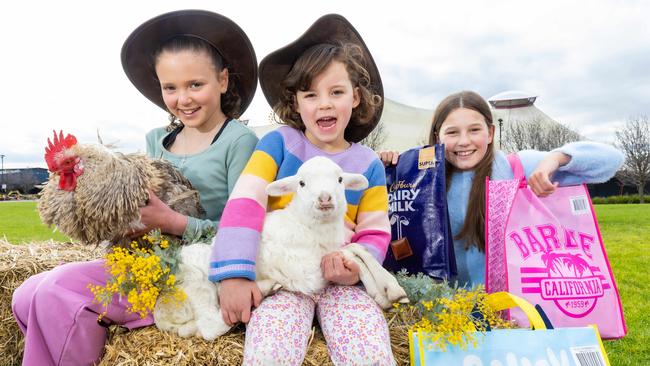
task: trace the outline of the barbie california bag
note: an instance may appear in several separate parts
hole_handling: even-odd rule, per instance
[[[392,239],[384,264],[387,269],[396,272],[404,268],[411,274],[422,272],[432,277],[446,279],[456,275],[456,266],[446,200],[444,147],[440,145],[413,148],[399,155],[398,165],[386,167],[387,185],[389,196],[389,216],[391,225]]]
[[[540,198],[527,186],[521,163],[515,154],[507,156],[515,174],[514,180],[486,181],[487,216],[486,221],[486,288],[488,292],[508,291],[542,307],[552,323],[559,327],[582,327],[596,323],[603,338],[621,338],[627,333],[619,295],[604,247],[589,194],[586,185],[559,187],[551,196]],[[528,320],[521,311],[513,310],[509,314],[522,326],[527,326]]]

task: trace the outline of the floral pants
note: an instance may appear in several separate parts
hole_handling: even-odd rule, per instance
[[[360,286],[330,286],[313,296],[297,293],[282,291],[265,299],[253,313],[246,331],[244,355],[244,365],[300,365],[304,359],[311,332],[314,315],[316,314],[326,341],[330,357],[335,365],[394,365],[395,361],[392,354],[388,326],[381,310]]]

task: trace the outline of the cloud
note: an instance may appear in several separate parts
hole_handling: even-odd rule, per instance
[[[385,77],[387,94],[400,102],[429,108],[450,93],[465,89],[475,90],[487,98],[505,90],[525,90],[538,96],[537,106],[552,117],[575,128],[588,137],[605,141],[613,141],[615,128],[629,115],[650,112],[647,101],[650,97],[650,75],[646,70],[650,60],[650,48],[647,42],[649,31],[645,25],[648,5],[638,2],[615,3],[599,1],[590,4],[589,9],[583,9],[581,4],[553,2],[523,10],[520,3],[506,10],[512,3],[494,5],[500,9],[480,9],[487,14],[483,18],[470,8],[464,22],[444,22],[438,26],[446,31],[446,38],[435,37],[437,43],[430,49],[416,52],[429,58],[426,62],[408,63],[406,55],[403,60],[395,60],[385,68],[391,76]]]
[[[268,53],[293,41],[322,14],[337,12],[348,18],[362,35],[381,71],[386,96],[401,103],[431,109],[448,94],[465,89],[475,90],[487,98],[504,90],[519,89],[538,95],[537,106],[550,116],[573,127],[590,138],[612,141],[615,130],[628,116],[641,113],[650,114],[650,74],[646,70],[650,62],[650,29],[647,25],[650,3],[642,1],[610,1],[570,2],[555,0],[541,2],[503,1],[474,1],[436,2],[426,11],[420,2],[405,0],[397,4],[393,1],[357,2],[337,1],[309,3],[282,0],[264,3],[235,2],[219,4],[206,0],[187,0],[182,7],[211,9],[232,18],[247,32],[256,50],[259,61]],[[123,74],[119,58],[122,42],[135,27],[155,15],[178,9],[178,2],[166,0],[144,3],[119,0],[110,3],[62,2],[10,3],[0,13],[0,32],[8,36],[3,39],[3,65],[0,95],[4,108],[0,130],[0,153],[6,155],[5,166],[43,165],[42,149],[53,128],[76,133],[81,141],[94,141],[97,129],[110,141],[119,141],[124,152],[144,151],[144,135],[149,129],[166,124],[166,115],[137,92]],[[259,88],[254,101],[244,117],[258,124],[266,121],[270,110]],[[16,16],[27,12],[31,17]]]

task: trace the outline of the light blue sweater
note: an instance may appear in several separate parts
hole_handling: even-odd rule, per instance
[[[621,166],[624,160],[623,154],[613,146],[592,142],[582,141],[567,144],[556,150],[572,157],[570,162],[556,171],[551,180],[555,182],[559,182],[561,186],[575,185],[585,183],[597,183],[604,182],[611,178]],[[474,171],[462,171],[453,173],[447,195],[447,199],[453,236],[457,235],[463,226],[467,210],[469,195],[474,175]],[[466,250],[464,240],[454,240],[454,246],[458,272],[457,280],[461,285],[466,284],[470,286],[485,283],[485,253],[478,250],[475,245]],[[513,179],[514,175],[504,152],[496,151],[491,179],[496,180]],[[526,177],[530,176],[538,164],[549,152],[526,150],[518,153],[524,169]]]

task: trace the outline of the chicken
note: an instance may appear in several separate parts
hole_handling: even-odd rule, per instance
[[[38,210],[42,221],[49,226],[55,225],[61,232],[83,243],[96,245],[106,240],[111,245],[124,245],[131,241],[125,236],[128,232],[140,230],[144,228],[140,221],[139,207],[146,206],[150,190],[175,211],[192,217],[203,218],[205,212],[200,204],[198,192],[192,188],[191,183],[173,166],[169,162],[162,160],[154,160],[143,154],[123,154],[115,152],[100,144],[79,144],[73,135],[54,132],[53,142],[48,139],[45,156],[50,173],[50,177],[41,194],[38,204]]]

